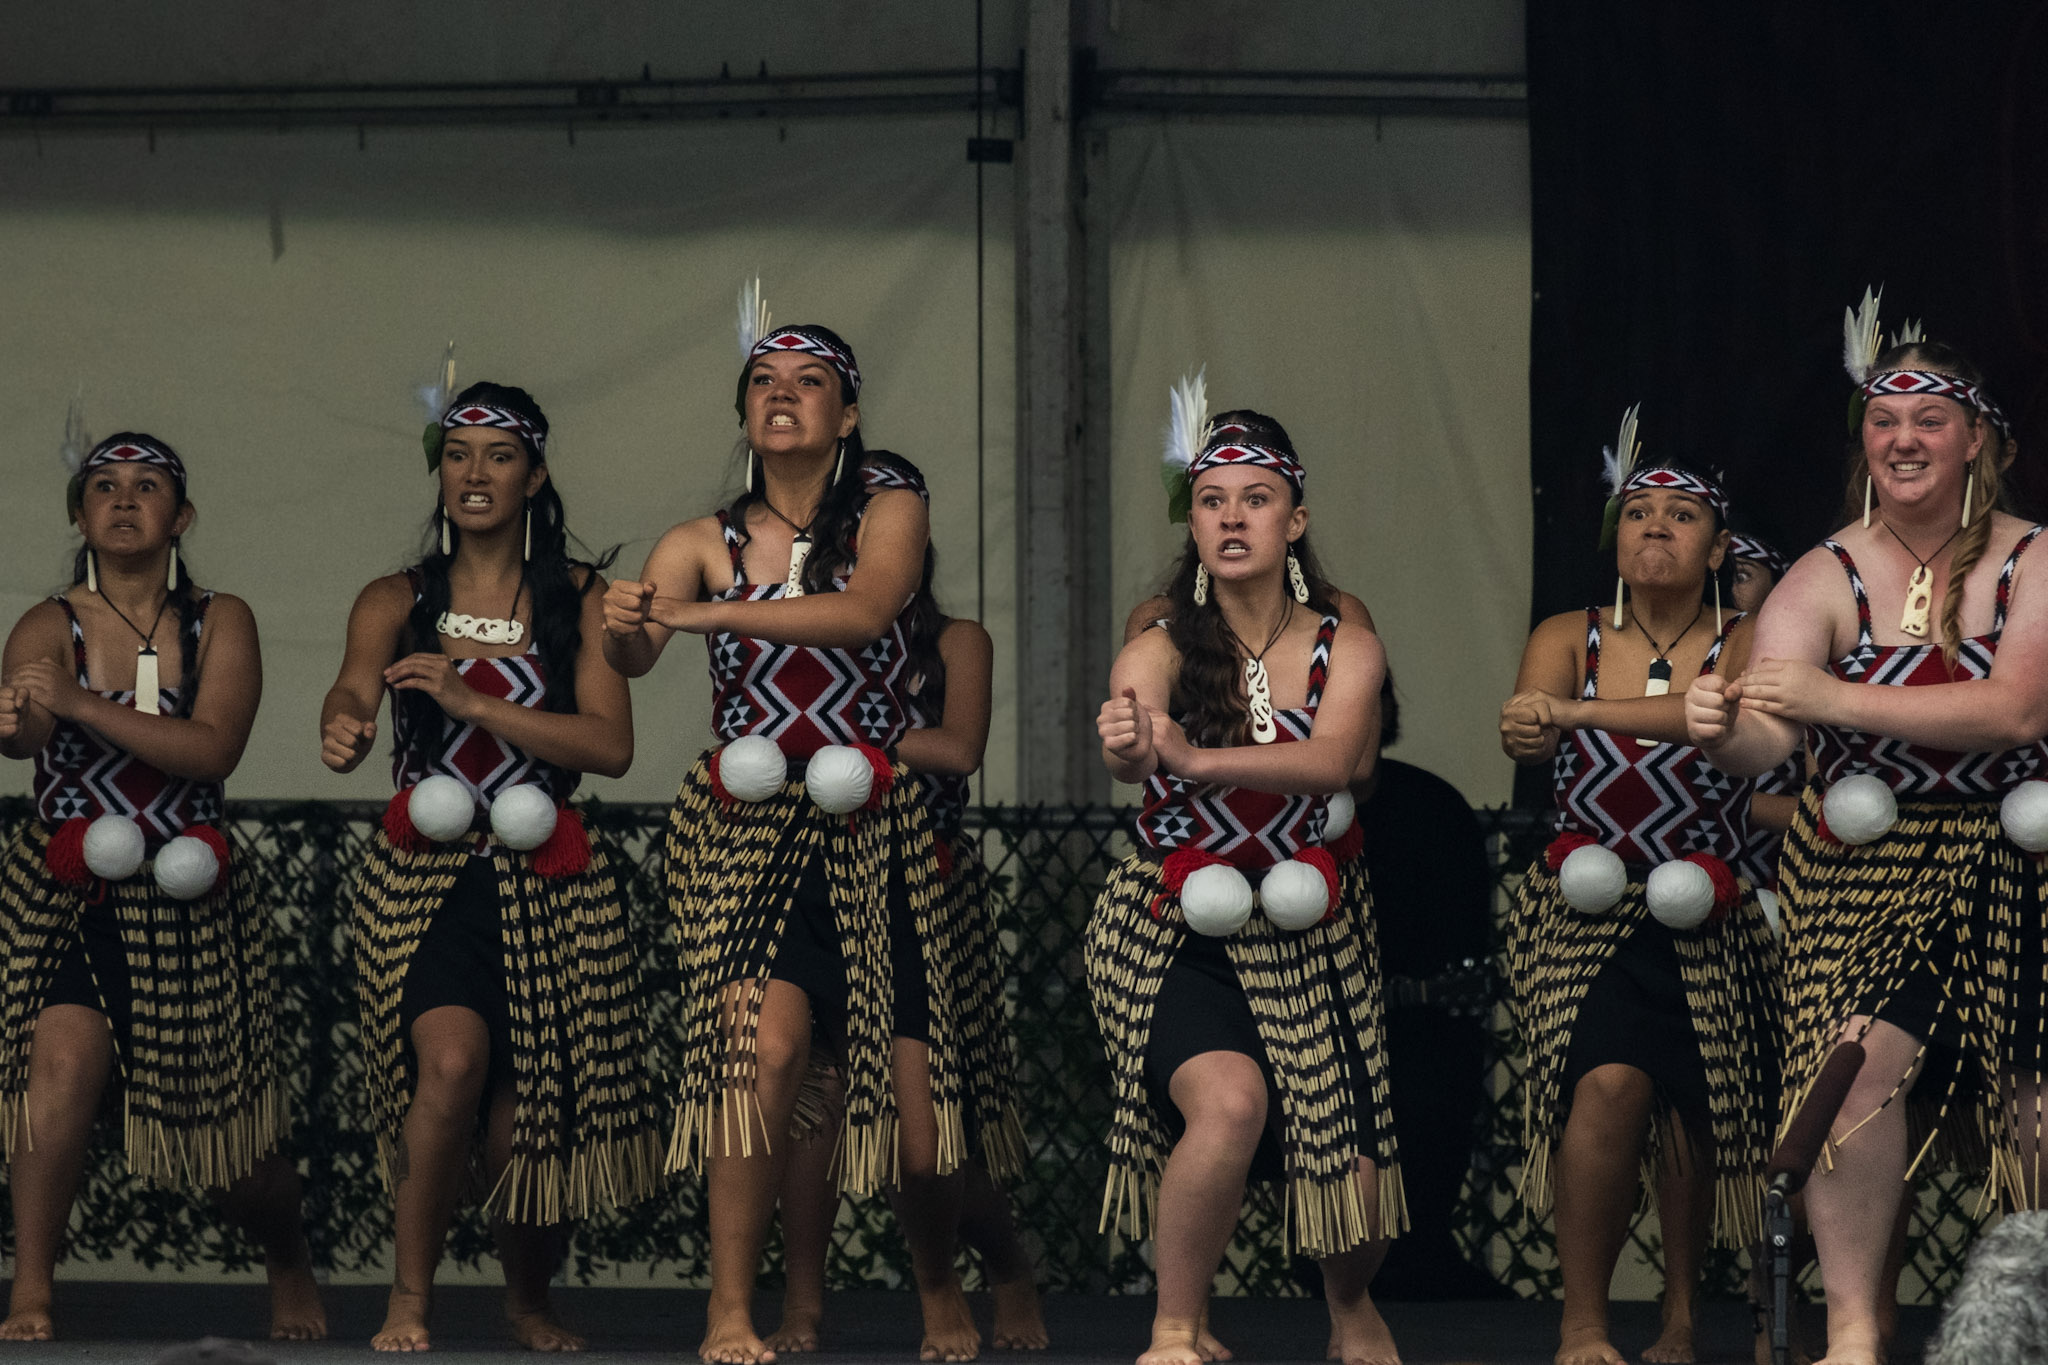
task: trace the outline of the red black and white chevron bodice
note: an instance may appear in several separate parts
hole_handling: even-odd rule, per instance
[[[1808,739],[1820,777],[1829,785],[1856,772],[1875,775],[1900,796],[1986,796],[1999,794],[2042,772],[2044,753],[2041,743],[1995,753],[1956,753],[1871,733],[1828,726],[1809,726]],[[1919,686],[1987,679],[2009,609],[2014,578],[2022,555],[2044,529],[2036,525],[2022,536],[2002,566],[1997,582],[1992,631],[1961,640],[1953,672],[1947,667],[1939,642],[1917,645],[1875,645],[1871,613],[1866,587],[1848,550],[1833,540],[1825,542],[1847,574],[1858,612],[1858,641],[1850,653],[1828,666],[1834,676],[1847,681],[1886,686]]]
[[[558,804],[568,799],[580,781],[581,774],[540,760],[482,727],[442,715],[442,748],[438,758],[430,758],[407,708],[394,707],[393,782],[401,792],[438,773],[460,780],[475,798],[486,804],[504,791],[521,784],[542,786]],[[538,653],[530,649],[524,654],[499,658],[468,658],[454,661],[454,670],[463,684],[485,695],[532,709],[545,708],[547,676]],[[417,599],[421,583],[411,571]]]
[[[879,638],[857,650],[779,644],[724,631],[705,637],[713,689],[713,729],[722,741],[756,734],[773,740],[790,759],[805,760],[825,746],[860,743],[883,749],[897,741],[910,724],[901,691],[907,636],[900,615]],[[784,582],[748,583],[744,570],[744,537],[723,511],[717,514],[732,566],[733,585],[712,600],[769,601],[783,597]],[[874,494],[889,489],[907,489],[927,497],[923,480],[884,465],[864,464],[861,517]],[[845,590],[847,574],[834,578],[835,589]]]
[[[1584,834],[1615,853],[1625,864],[1653,866],[1694,853],[1705,853],[1733,863],[1749,841],[1748,806],[1753,782],[1722,773],[1693,745],[1641,742],[1637,737],[1591,729],[1575,729],[1562,736],[1552,765],[1557,830]],[[1597,697],[1602,608],[1589,608],[1585,678],[1579,697],[1588,701]],[[1712,672],[1740,615],[1730,618],[1708,652],[1700,673]]]
[[[1328,796],[1284,795],[1245,788],[1208,786],[1185,778],[1155,774],[1145,782],[1143,804],[1137,823],[1137,838],[1144,846],[1165,852],[1191,848],[1215,855],[1243,869],[1265,868],[1322,844]],[[1338,617],[1325,615],[1313,645],[1304,707],[1275,711],[1276,744],[1308,739],[1326,684]]]
[[[32,785],[38,816],[52,826],[74,818],[91,820],[107,814],[126,815],[139,825],[151,850],[195,825],[218,823],[222,812],[223,790],[221,783],[196,781],[169,775],[106,740],[91,728],[60,718],[34,761]],[[78,686],[90,690],[85,641],[80,621],[70,604],[61,595],[53,598],[68,617]],[[199,597],[183,649],[196,652],[212,592]],[[180,716],[183,699],[177,687],[163,687],[159,697],[161,715]],[[133,707],[136,693],[131,690],[97,693],[117,704]]]

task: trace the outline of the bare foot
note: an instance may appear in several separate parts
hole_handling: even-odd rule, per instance
[[[1027,1276],[1019,1280],[991,1285],[994,1310],[991,1345],[996,1349],[1015,1350],[1045,1350],[1050,1340],[1042,1315],[1040,1299],[1032,1279]]]
[[[1879,1339],[1874,1332],[1849,1335],[1831,1333],[1828,1352],[1816,1365],[1886,1365],[1887,1355]]]
[[[1205,1360],[1214,1358],[1203,1356],[1199,1346],[1200,1328],[1191,1332],[1183,1326],[1155,1321],[1151,1343],[1147,1351],[1138,1357],[1136,1365],[1200,1365]]]
[[[10,1305],[10,1311],[4,1321],[0,1321],[0,1340],[25,1341],[48,1341],[56,1339],[48,1302],[16,1302]]]
[[[1560,1347],[1554,1358],[1554,1365],[1628,1365],[1625,1359],[1607,1339],[1604,1328],[1595,1327],[1565,1332],[1562,1336]]]
[[[808,1305],[800,1306],[784,1302],[781,1324],[765,1338],[765,1347],[774,1352],[808,1353],[820,1350],[822,1309]]]
[[[1399,1365],[1399,1354],[1387,1325],[1368,1295],[1361,1294],[1355,1304],[1341,1305],[1333,1299],[1330,1304],[1335,1352],[1332,1358],[1343,1361],[1347,1365]]]
[[[507,1318],[514,1336],[525,1348],[538,1352],[576,1352],[584,1350],[587,1344],[584,1339],[565,1328],[554,1315],[551,1305],[544,1300],[532,1306],[507,1305]]]
[[[956,1278],[941,1288],[919,1291],[924,1328],[919,1350],[920,1361],[970,1361],[979,1357],[980,1337],[963,1292]]]
[[[770,1365],[776,1358],[776,1353],[755,1334],[749,1310],[743,1305],[736,1309],[711,1308],[705,1336],[698,1351],[701,1360],[715,1365]]]
[[[385,1324],[372,1338],[371,1346],[373,1350],[407,1352],[430,1350],[431,1345],[427,1322],[431,1301],[430,1294],[403,1291],[395,1285],[389,1297]]]
[[[1206,1306],[1195,1333],[1195,1347],[1204,1362],[1221,1362],[1233,1360],[1233,1353],[1211,1331]]]
[[[1658,1340],[1642,1352],[1642,1360],[1650,1365],[1692,1365],[1697,1360],[1690,1317],[1683,1319],[1667,1319]]]
[[[266,1270],[271,1302],[270,1339],[307,1341],[324,1339],[327,1335],[327,1321],[318,1286],[311,1269],[309,1252],[302,1238],[296,1253],[288,1257],[266,1258]]]

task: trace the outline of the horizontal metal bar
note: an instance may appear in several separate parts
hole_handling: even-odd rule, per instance
[[[1222,117],[1269,116],[1439,116],[1519,119],[1527,115],[1527,82],[1522,76],[1504,74],[1439,75],[1406,73],[1285,72],[1215,72],[1152,70],[1103,70],[1095,73],[1089,108],[1092,116],[1176,115]]]

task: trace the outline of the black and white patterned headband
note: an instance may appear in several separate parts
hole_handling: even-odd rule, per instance
[[[515,432],[528,446],[537,461],[545,461],[547,433],[527,416],[508,408],[482,403],[458,403],[450,406],[439,421],[443,431],[464,427],[479,427],[503,429]],[[429,464],[439,463],[436,457]]]
[[[755,343],[747,353],[744,369],[766,355],[777,353],[793,353],[814,355],[824,359],[843,379],[856,400],[862,383],[860,370],[850,349],[836,345],[820,334],[817,329],[805,326],[794,326],[775,329]]]
[[[123,432],[96,445],[80,464],[80,474],[113,463],[140,463],[158,466],[167,470],[182,488],[187,482],[186,470],[179,456],[167,446],[149,435]]]
[[[1688,494],[1698,498],[1713,508],[1724,526],[1729,518],[1729,500],[1717,482],[1691,471],[1664,466],[1638,467],[1622,485],[1617,497],[1623,502],[1634,492],[1661,489]]]
[[[1871,375],[1860,385],[1860,393],[1865,400],[1876,397],[1926,395],[1949,398],[1979,411],[1998,428],[2006,440],[2012,437],[2011,424],[1997,404],[1979,386],[1952,374],[1926,370],[1893,370]]]
[[[1737,533],[1732,536],[1728,552],[1736,558],[1760,563],[1769,569],[1775,578],[1783,576],[1789,568],[1789,562],[1781,552],[1767,542],[1757,537]]]

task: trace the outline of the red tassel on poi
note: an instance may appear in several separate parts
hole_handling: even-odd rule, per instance
[[[429,842],[417,829],[410,818],[409,804],[413,789],[409,787],[397,792],[390,801],[382,818],[382,828],[388,841],[396,848],[405,852],[418,853],[428,850]]]
[[[1567,857],[1579,848],[1597,843],[1596,839],[1582,833],[1567,831],[1560,834],[1547,845],[1543,856],[1547,869],[1554,873],[1559,871]]]
[[[880,808],[893,787],[895,776],[894,763],[883,750],[863,743],[854,746],[867,758],[873,771],[873,782],[868,800],[860,808],[864,811],[872,811]]]
[[[532,852],[535,873],[546,878],[556,878],[579,874],[587,870],[591,861],[591,849],[588,833],[579,812],[565,805],[559,808],[554,829],[549,838]]]
[[[1339,876],[1335,858],[1329,849],[1321,847],[1311,847],[1294,854],[1296,860],[1314,867],[1322,874],[1328,893],[1328,908],[1320,923],[1332,922],[1336,919],[1339,902]]]
[[[1337,863],[1348,863],[1354,861],[1362,854],[1364,841],[1362,824],[1357,819],[1334,841],[1325,846]]]
[[[941,882],[951,882],[955,869],[955,856],[950,841],[943,837],[934,837],[934,853]]]
[[[1714,888],[1714,906],[1704,924],[1710,926],[1720,923],[1738,905],[1740,898],[1740,887],[1735,875],[1726,862],[1714,855],[1705,853],[1685,854],[1682,860],[1696,864],[1706,871]]]
[[[720,762],[723,751],[722,747],[712,752],[708,760],[708,771],[710,787],[713,796],[728,813],[736,806],[737,800],[723,784],[720,769]]]
[[[84,859],[84,840],[89,821],[82,818],[73,818],[63,822],[53,834],[46,848],[46,863],[53,877],[63,884],[83,887],[93,879]]]
[[[1149,909],[1154,920],[1160,919],[1164,903],[1170,898],[1177,899],[1181,894],[1186,880],[1194,872],[1208,866],[1227,865],[1228,860],[1209,851],[1193,848],[1183,848],[1168,852],[1162,863],[1162,877],[1163,889],[1154,897]]]

